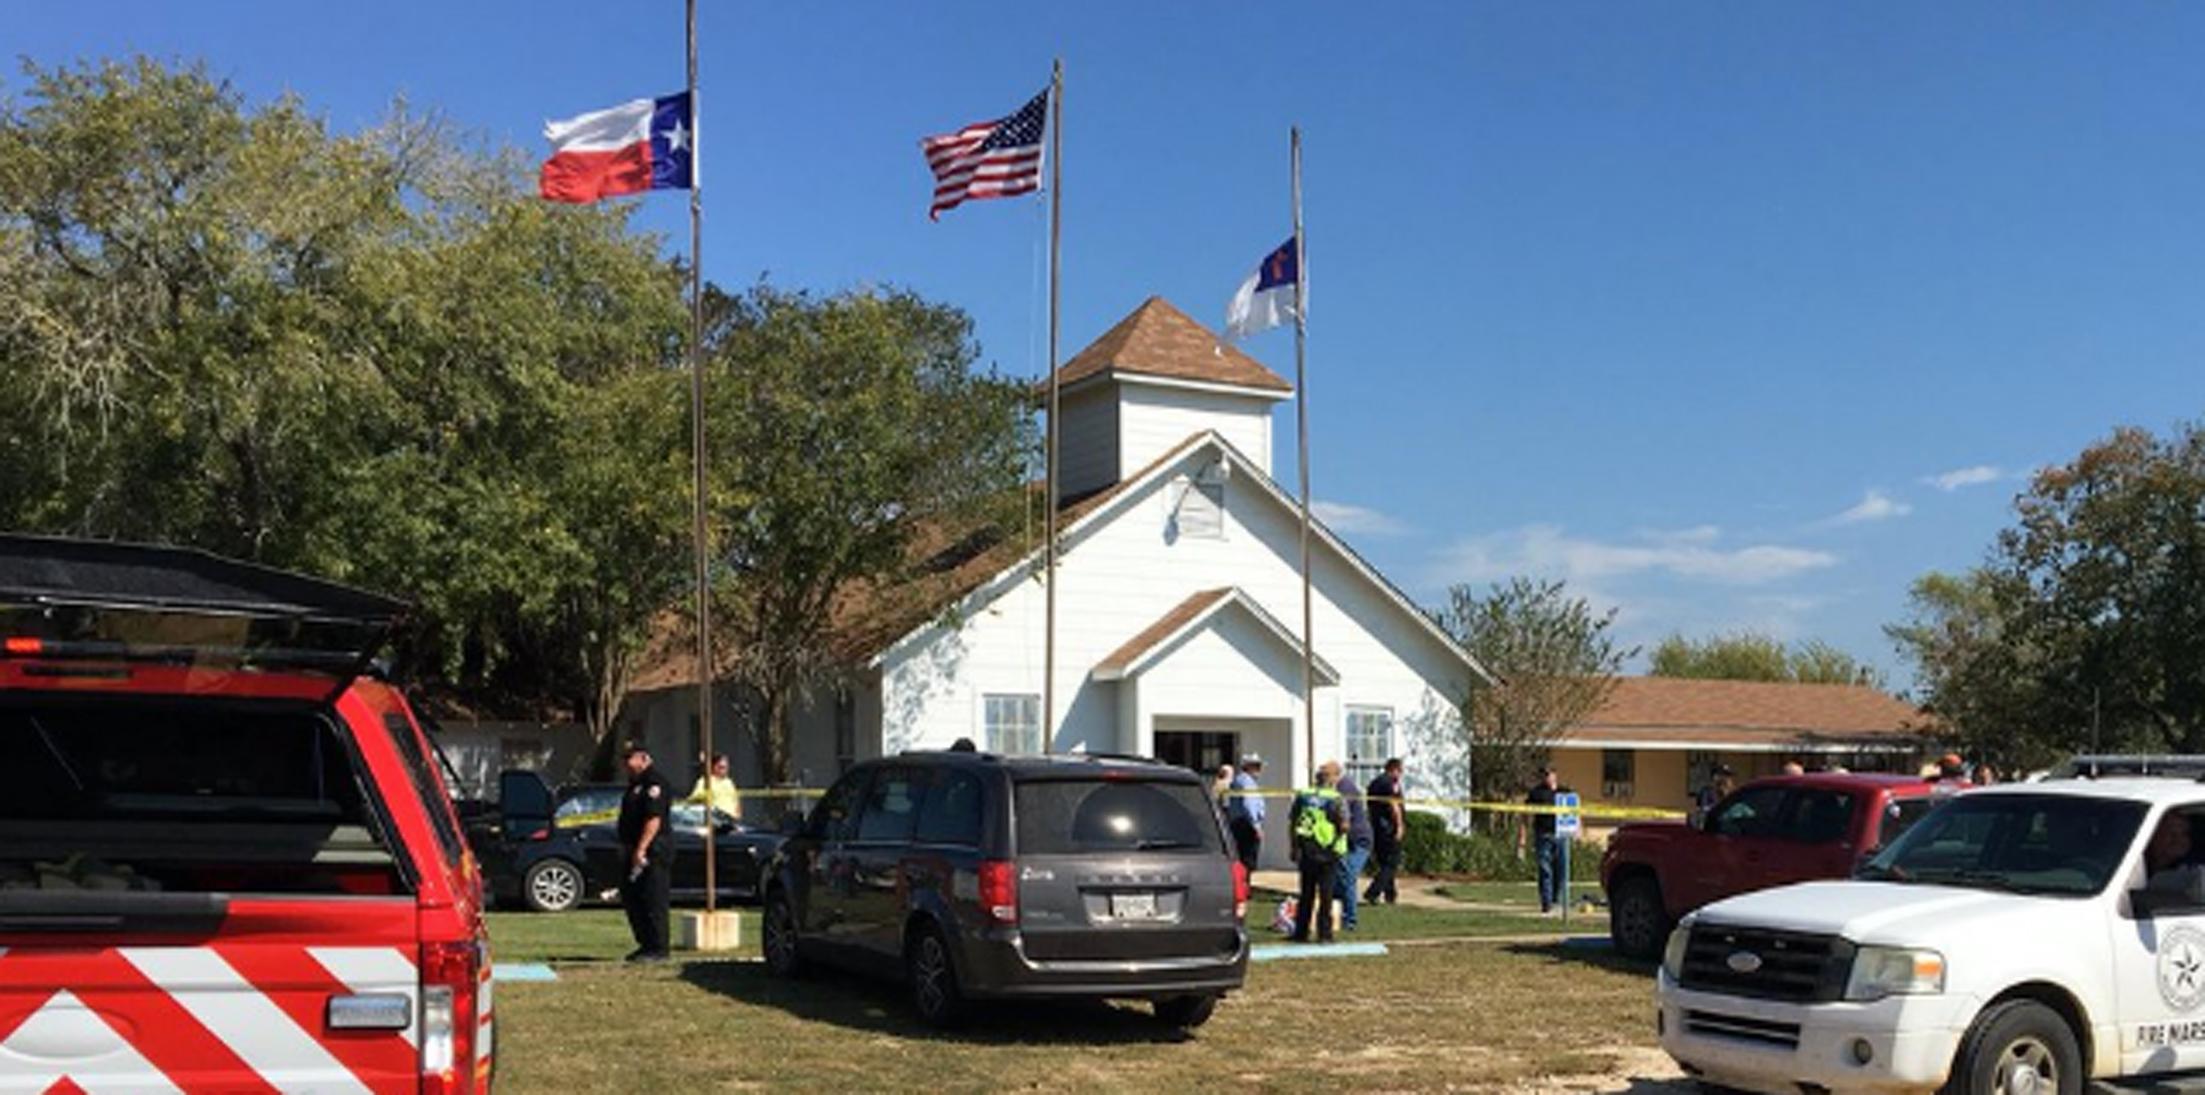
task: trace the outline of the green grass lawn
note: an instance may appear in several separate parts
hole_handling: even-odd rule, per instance
[[[1646,969],[1557,944],[1444,944],[1400,949],[1385,957],[1256,963],[1244,990],[1227,999],[1211,1023],[1190,1037],[1165,1029],[1139,1004],[1026,1004],[986,1009],[967,1030],[942,1035],[917,1023],[899,985],[819,972],[795,983],[774,980],[754,961],[693,961],[640,969],[596,962],[563,967],[555,983],[515,983],[498,987],[498,1085],[503,1091],[703,1091],[766,1088],[935,1091],[1043,1086],[1063,1090],[1512,1090],[1533,1083],[1555,1090],[1618,1090],[1593,1080],[1652,1045],[1651,990]],[[553,939],[549,926],[527,925],[539,954],[599,952],[618,912],[547,918],[594,938],[569,945]],[[513,918],[499,918],[507,954],[520,948]]]
[[[1538,903],[1537,883],[1530,882],[1460,881],[1443,883],[1434,889],[1440,895],[1472,904],[1518,906],[1536,910]],[[1569,886],[1569,895],[1573,905],[1588,898],[1600,899],[1602,895],[1598,882],[1574,881]]]
[[[617,961],[635,949],[625,916],[620,909],[588,908],[565,913],[494,912],[488,915],[494,961],[501,963],[536,962],[563,963]],[[756,954],[758,912],[744,907],[740,912],[747,953]],[[676,908],[673,915],[678,919],[684,910]]]
[[[633,947],[619,909],[592,909],[564,914],[497,913],[489,921],[499,962],[549,961],[559,968],[558,982],[499,985],[498,1086],[508,1091],[726,1090],[756,1088],[895,1090],[1047,1085],[1074,1089],[1511,1090],[1530,1084],[1553,1090],[1610,1090],[1620,1061],[1638,1068],[1652,1044],[1649,969],[1561,941],[1594,925],[1484,910],[1365,906],[1357,942],[1464,936],[1553,935],[1553,942],[1441,943],[1399,947],[1387,956],[1256,963],[1245,990],[1229,998],[1209,1025],[1192,1037],[1161,1027],[1140,1004],[1025,1004],[985,1009],[969,1029],[945,1036],[917,1023],[899,985],[820,971],[795,984],[771,979],[756,960],[757,912],[743,909],[745,949],[733,956],[682,956],[663,966],[634,968],[616,961]],[[1483,888],[1507,884],[1472,884],[1480,902],[1517,904]],[[1268,915],[1280,894],[1258,890],[1255,910]],[[1259,929],[1258,944],[1280,939]]]
[[[1489,902],[1523,908],[1523,912],[1495,911],[1482,908],[1436,909],[1402,905],[1362,905],[1359,910],[1359,931],[1338,936],[1343,940],[1376,941],[1456,937],[1601,934],[1608,930],[1605,915],[1572,915],[1567,922],[1538,916],[1535,890],[1526,901]],[[1251,902],[1250,921],[1255,943],[1274,942],[1284,938],[1267,931],[1271,917],[1284,893],[1258,888]],[[1487,886],[1508,884],[1475,883],[1466,885]]]
[[[591,908],[558,914],[502,912],[489,914],[494,959],[499,962],[549,962],[553,964],[618,961],[634,948],[624,915],[619,909]],[[1507,901],[1532,911],[1520,915],[1477,908],[1427,909],[1404,906],[1361,906],[1359,931],[1338,936],[1344,941],[1381,941],[1457,937],[1597,934],[1606,930],[1605,917],[1572,916],[1567,923],[1537,916],[1535,893],[1524,902]],[[1283,942],[1284,937],[1268,932],[1269,917],[1283,894],[1258,888],[1251,902],[1252,937],[1256,944]],[[744,947],[739,956],[756,957],[759,921],[757,909],[742,908]],[[1472,883],[1459,885],[1484,887],[1510,884]],[[1477,898],[1478,903],[1505,903]]]

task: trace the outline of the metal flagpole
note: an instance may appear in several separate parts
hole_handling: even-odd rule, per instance
[[[1056,728],[1054,693],[1057,586],[1057,501],[1059,454],[1059,404],[1058,359],[1060,302],[1061,136],[1062,63],[1060,58],[1053,63],[1050,97],[1050,204],[1048,362],[1049,370],[1046,431],[1045,516],[1045,648],[1042,705],[1042,752],[1053,753]]]
[[[1301,136],[1297,125],[1291,128],[1291,185],[1296,269],[1294,322],[1298,451],[1300,475],[1300,564],[1302,581],[1303,641],[1302,682],[1305,700],[1305,724],[1306,760],[1312,771],[1318,763],[1313,663],[1313,599],[1310,562],[1311,502],[1308,426],[1308,395],[1305,364],[1305,288],[1308,277],[1304,241],[1301,187]]]
[[[702,754],[707,802],[703,837],[705,910],[708,915],[716,910],[716,863],[712,809],[713,706],[707,516],[705,383],[701,347],[703,323],[701,263],[701,190],[698,131],[701,116],[698,94],[697,2],[686,0],[687,91],[690,117],[690,181],[691,261],[690,282],[691,328],[688,352],[692,399],[693,535],[696,592],[699,749]]]

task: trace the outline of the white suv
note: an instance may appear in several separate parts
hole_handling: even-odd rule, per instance
[[[2079,1094],[2091,1079],[2205,1069],[2205,869],[2205,783],[2173,778],[2066,779],[1989,788],[1950,800],[1864,864],[1854,881],[1804,883],[1717,902],[1684,919],[1669,940],[1658,982],[1658,1026],[1664,1048],[1687,1072],[1712,1084],[1783,1095],[1829,1091]]]

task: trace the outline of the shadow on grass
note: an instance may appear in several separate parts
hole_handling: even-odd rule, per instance
[[[1575,965],[1589,966],[1611,972],[1653,978],[1658,966],[1658,962],[1627,957],[1616,952],[1610,942],[1603,937],[1573,937],[1548,942],[1503,944],[1502,948],[1506,953]]]
[[[797,980],[775,978],[759,963],[698,962],[683,965],[679,975],[684,982],[749,1004],[777,1009],[799,1019],[833,1024],[848,1029],[905,1038],[981,1045],[1040,1044],[1092,1045],[1167,1044],[1188,1041],[1192,1033],[1160,1023],[1145,1007],[1092,1000],[974,1001],[967,1023],[954,1030],[939,1030],[920,1021],[901,981],[871,979],[811,964]]]

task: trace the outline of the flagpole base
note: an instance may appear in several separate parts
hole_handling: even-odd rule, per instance
[[[741,945],[741,921],[739,913],[733,910],[717,910],[712,912],[695,911],[680,913],[676,927],[676,944],[680,949],[703,952],[727,952],[739,949]]]

